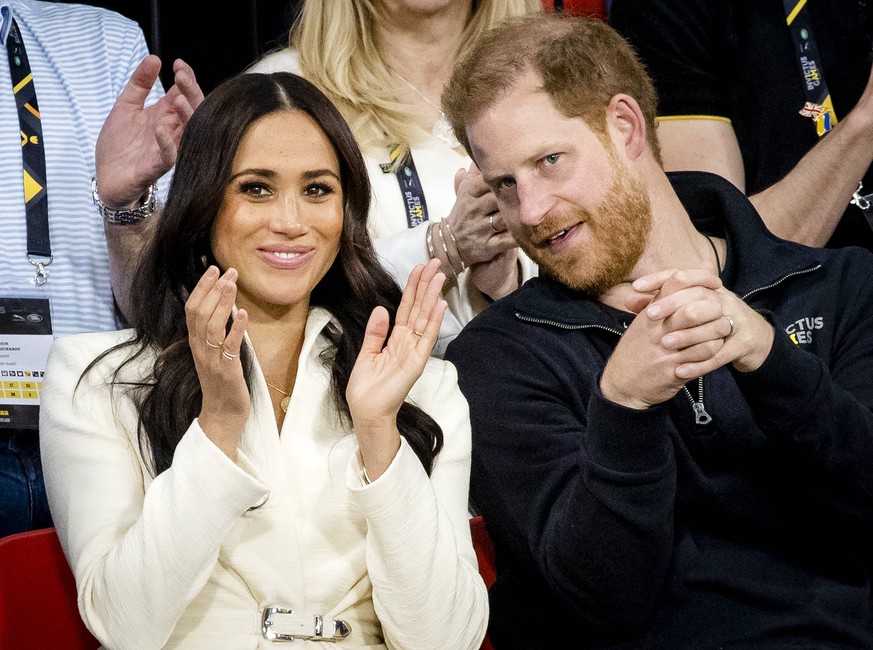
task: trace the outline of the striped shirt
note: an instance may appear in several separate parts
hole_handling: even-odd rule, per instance
[[[35,268],[26,260],[26,230],[19,121],[5,51],[0,56],[0,296],[13,295],[50,298],[54,335],[116,329],[103,223],[91,201],[90,180],[95,172],[95,144],[103,122],[133,71],[148,52],[143,33],[136,23],[112,11],[84,5],[26,0],[14,0],[0,3],[0,35],[7,35],[12,12],[20,29],[31,67],[41,115],[46,161],[50,238],[53,257],[48,282],[40,288],[34,285]],[[158,80],[146,104],[156,101],[163,93]]]

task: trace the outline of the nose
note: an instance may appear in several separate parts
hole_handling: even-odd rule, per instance
[[[518,199],[519,220],[523,225],[534,226],[539,225],[555,204],[555,199],[547,190],[544,184],[533,178],[522,180],[517,180],[516,190]]]
[[[275,209],[272,211],[270,227],[274,232],[286,234],[290,236],[295,236],[301,233],[305,229],[300,219],[299,207],[294,197],[286,195],[283,199],[275,203]]]

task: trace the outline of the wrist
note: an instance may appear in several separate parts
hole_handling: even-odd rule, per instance
[[[651,404],[624,391],[616,387],[607,376],[605,369],[599,383],[601,393],[605,399],[617,405],[636,410],[641,410],[649,408]]]
[[[428,253],[431,259],[438,259],[441,265],[440,269],[446,276],[450,280],[456,280],[458,275],[448,255],[448,246],[443,237],[442,231],[438,226],[438,222],[433,222],[428,226],[428,230],[426,238],[427,241]]]
[[[154,214],[157,208],[157,190],[154,184],[150,185],[144,194],[130,207],[114,207],[104,202],[99,194],[96,176],[91,178],[91,186],[92,200],[99,213],[107,223],[118,225],[127,225],[136,223]]]

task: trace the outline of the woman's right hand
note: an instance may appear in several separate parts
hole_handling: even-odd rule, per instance
[[[221,277],[217,267],[210,266],[190,294],[185,306],[189,342],[202,392],[202,405],[198,420],[201,428],[209,439],[233,460],[251,409],[251,402],[243,374],[239,355],[247,322],[246,310],[238,310],[229,333],[225,334],[227,320],[231,315],[237,291],[236,282],[238,274],[234,268],[228,269]]]

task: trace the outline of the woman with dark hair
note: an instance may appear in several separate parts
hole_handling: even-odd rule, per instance
[[[413,270],[403,294],[376,261],[366,228],[370,189],[362,157],[344,120],[320,90],[293,74],[240,74],[216,88],[195,112],[184,133],[166,206],[133,283],[131,330],[59,338],[51,351],[42,400],[41,441],[50,504],[59,536],[75,573],[82,616],[94,635],[109,648],[255,648],[268,640],[341,641],[345,648],[477,648],[486,630],[487,599],[470,540],[467,509],[470,450],[469,416],[451,365],[429,357],[446,307],[439,295],[444,279],[435,262]]]

